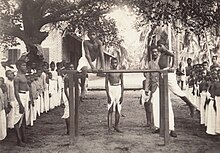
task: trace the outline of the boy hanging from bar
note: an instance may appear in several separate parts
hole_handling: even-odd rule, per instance
[[[112,132],[112,128],[111,130],[112,124],[112,115],[114,111],[115,113],[115,126],[112,127],[116,130],[115,131],[120,133],[122,132],[119,128],[118,126],[120,117],[121,110],[121,106],[123,99],[124,88],[123,75],[122,73],[108,73],[106,74],[105,85],[108,101],[108,117],[107,115],[108,121],[108,131],[110,135]],[[117,70],[118,66],[118,61],[116,58],[112,58],[111,61],[111,69],[113,70]]]
[[[167,70],[171,71],[168,74],[168,89],[174,93],[176,95],[182,99],[188,106],[190,110],[190,114],[192,118],[194,115],[194,110],[195,108],[191,102],[186,96],[186,95],[181,89],[178,85],[177,83],[175,74],[173,72],[174,61],[172,60],[172,64],[170,67],[170,60],[172,59],[174,59],[174,54],[170,51],[164,46],[165,44],[166,43],[161,40],[158,40],[157,44],[158,48],[158,50],[161,54],[158,62],[160,69]]]

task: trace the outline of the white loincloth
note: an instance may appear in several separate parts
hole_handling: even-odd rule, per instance
[[[50,109],[54,109],[54,108],[57,104],[58,99],[57,98],[57,80],[49,80],[49,92],[51,95],[51,97],[49,99],[50,105]]]
[[[174,73],[168,73],[168,87],[170,91],[171,91],[176,95],[180,97],[183,97],[187,95],[181,90],[181,89],[177,83],[176,76]]]
[[[204,92],[201,92],[200,96],[201,94],[200,101],[200,124],[205,124],[205,111],[204,107],[207,96],[207,92],[203,91]]]
[[[220,96],[216,97],[218,96],[215,97],[216,101],[216,110],[217,108],[216,112],[217,110],[216,121],[216,133],[220,134]]]
[[[38,97],[35,101],[34,99],[35,109],[35,116],[38,116],[36,115],[40,116],[41,114],[40,115],[41,106],[40,108],[41,101],[40,100],[40,96],[38,96]],[[34,116],[34,118],[35,118],[35,117]]]
[[[143,105],[144,105],[145,102],[149,102],[148,101],[150,97],[149,95],[151,94],[149,90],[148,97],[145,93],[145,90],[142,89],[141,91],[140,104]]]
[[[49,103],[50,105],[49,100],[49,91],[48,86],[50,85],[46,84],[46,88],[44,92],[44,100],[45,108],[45,112],[49,111]]]
[[[5,138],[7,135],[7,128],[6,117],[5,110],[3,109],[1,110],[0,111],[0,140],[6,139]]]
[[[214,111],[213,103],[214,105],[214,100],[210,100],[208,107],[207,126],[206,133],[211,135],[215,135],[217,134],[216,131],[216,114],[217,114],[215,110]]]
[[[15,102],[14,105],[14,125],[18,123],[20,121],[19,125],[20,123],[20,126],[23,120],[24,114],[20,114],[19,111],[19,103],[17,101],[13,101]]]
[[[65,108],[64,109],[64,113],[62,117],[60,117],[65,119],[69,118],[69,102],[67,98],[65,92],[63,95],[63,100]],[[69,92],[69,90],[67,89],[68,94]]]
[[[64,82],[61,76],[58,76],[58,92],[57,90],[58,96],[58,104],[60,107],[62,98],[63,94],[62,96],[63,92],[62,92],[64,88]]]
[[[25,117],[26,121],[26,125],[28,125],[29,122],[30,124],[29,116],[30,112],[29,105],[29,91],[24,92],[26,93],[19,93],[19,96],[22,103],[24,107]]]
[[[112,106],[113,108],[113,110],[114,112],[117,106],[117,109],[120,115],[121,111],[121,105],[119,99],[120,101],[121,95],[121,85],[113,86],[109,85],[109,94],[111,102],[112,103],[108,104],[108,111]]]
[[[86,68],[91,69],[91,67],[86,57],[84,56],[82,56],[79,60],[77,70],[79,72],[81,72],[81,69],[84,67],[88,67]],[[96,60],[91,63],[95,66],[93,67],[96,67]]]
[[[40,97],[39,95],[40,101],[40,113],[44,113],[45,109],[44,98],[43,97],[43,93],[40,93]]]
[[[154,124],[156,128],[160,128],[160,100],[159,89],[157,86],[157,88],[153,94],[152,93],[152,98],[151,102],[152,100],[153,110],[153,114]],[[170,90],[168,93],[169,112],[169,129],[170,131],[174,131],[175,127],[173,126],[175,126],[174,119],[174,115],[172,105],[170,98]]]

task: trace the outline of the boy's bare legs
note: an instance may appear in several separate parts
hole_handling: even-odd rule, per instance
[[[81,69],[82,71],[81,84],[81,97],[84,98],[85,98],[86,90],[85,84],[86,78],[88,74],[88,72],[87,74],[88,69],[86,66]]]
[[[123,133],[121,132],[123,131],[119,130],[118,126],[120,117],[120,114],[118,110],[118,108],[116,105],[115,116],[115,124],[114,129],[117,131],[115,132]]]
[[[70,129],[69,131],[70,127],[70,120],[71,119],[67,118],[65,120],[66,123],[67,133],[68,136],[70,133]]]
[[[112,126],[112,116],[113,110],[113,106],[111,106],[111,107],[108,111],[108,118],[107,116],[108,124],[108,133],[111,134],[112,134],[112,128],[111,130]]]
[[[184,97],[180,97],[188,106],[190,110],[190,113],[191,117],[194,117],[195,106],[193,105],[189,99],[185,96]]]
[[[22,127],[19,127],[19,123],[22,121],[20,120],[16,125],[15,123],[14,130],[15,128],[15,132],[17,139],[17,145],[23,147],[25,146],[24,142],[22,140],[22,129],[21,131]]]
[[[145,102],[144,104],[146,115],[147,123],[147,127],[152,127],[153,126],[152,121],[153,121],[152,118],[152,104],[149,102]]]

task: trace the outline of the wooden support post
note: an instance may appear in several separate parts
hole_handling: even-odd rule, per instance
[[[164,95],[163,93],[164,99],[163,97],[164,103],[164,108],[161,109],[164,109],[164,145],[170,144],[169,143],[169,99],[168,95],[169,97],[168,92],[168,72],[165,72],[163,76],[164,88],[163,86],[164,90]]]
[[[163,77],[164,79],[164,73],[160,73],[159,84],[159,89],[160,95],[159,99],[160,97],[160,102],[159,106],[160,110],[159,114],[160,116],[160,128],[159,126],[160,130],[160,137],[164,137],[164,123],[165,125],[164,120],[164,113],[165,115],[164,110],[164,82]]]
[[[80,101],[79,96],[79,81],[77,75],[74,76],[77,76],[73,79],[75,79],[75,136],[78,137],[79,133],[79,129],[78,131],[79,127],[78,125],[79,121],[78,123],[79,119],[79,99]]]
[[[161,73],[159,81],[160,89],[160,136],[163,137],[164,137],[164,145],[167,145],[169,142],[169,113],[168,90],[168,72],[163,72],[165,73]]]
[[[69,81],[69,100],[70,98],[69,105],[69,109],[70,125],[70,145],[73,145],[75,141],[75,130],[73,129],[75,129],[74,125],[75,127],[74,117],[75,119],[74,115],[75,117],[75,82],[74,82],[75,80],[74,79],[76,75],[77,74],[73,72],[71,73],[72,72],[68,73]]]

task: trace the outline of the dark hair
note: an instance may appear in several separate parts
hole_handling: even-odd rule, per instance
[[[5,75],[6,77],[8,72],[13,72],[10,70],[8,70],[5,72]]]
[[[206,61],[205,60],[202,64],[202,65],[207,64],[209,63]]]
[[[88,30],[88,34],[94,33],[98,32],[94,29],[96,28],[92,28]]]
[[[118,61],[118,59],[113,57],[112,59],[111,57],[111,64],[114,60]]]
[[[23,63],[27,63],[23,60],[17,60],[16,63],[16,68],[19,69],[20,69],[20,67]]]
[[[160,39],[157,41],[157,45],[159,46],[160,45],[165,45],[166,44],[164,40]]]
[[[157,46],[156,45],[152,45],[150,48],[151,52],[153,49],[157,49]]]
[[[217,61],[217,56],[212,56],[212,60],[215,58]]]
[[[55,62],[53,60],[50,64],[50,66],[53,65],[55,66]]]

